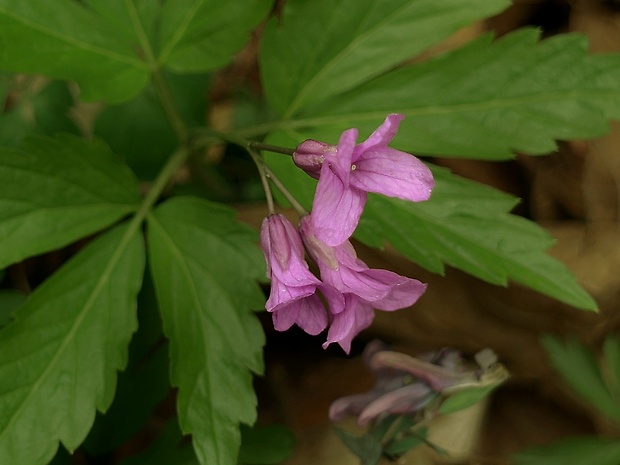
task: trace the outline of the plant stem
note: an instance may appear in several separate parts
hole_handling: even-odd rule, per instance
[[[268,181],[269,174],[268,173],[268,168],[264,162],[259,152],[255,151],[248,143],[248,151],[254,162],[258,170],[266,197],[268,208],[269,214],[275,214],[275,207],[273,198],[271,190]]]
[[[291,204],[301,218],[309,213],[296,199],[272,171],[269,167],[265,165],[265,170],[266,174],[273,183],[280,191]]]
[[[189,131],[182,117],[181,117],[161,69],[156,69],[153,73],[153,80],[161,100],[162,106],[170,124],[178,139],[182,144],[186,143],[188,139]]]
[[[284,154],[288,155],[292,155],[295,153],[295,149],[293,149],[272,145],[256,141],[250,141],[247,145],[252,148],[259,150],[269,151],[271,152]]]

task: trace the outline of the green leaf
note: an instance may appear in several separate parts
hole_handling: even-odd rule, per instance
[[[139,96],[127,102],[106,107],[98,116],[93,131],[98,136],[104,139],[115,153],[120,155],[140,179],[153,180],[178,143],[176,136],[162,107],[158,96],[153,86],[148,86]],[[203,75],[179,76],[166,73],[167,81],[171,89],[171,93],[187,123],[197,126],[204,125],[205,105],[204,95],[208,79]],[[118,127],[124,128],[121,132]]]
[[[422,428],[413,435],[409,435],[390,441],[384,448],[384,453],[395,456],[400,456],[421,445],[427,443],[426,439],[428,432],[428,428]]]
[[[119,30],[96,13],[77,2],[68,0],[47,2],[36,0],[0,0],[0,68],[16,72],[43,74],[58,78],[75,80],[80,84],[83,100],[95,100],[122,101],[138,93],[147,84],[149,73],[148,67],[139,57],[133,43],[127,40],[123,30]]]
[[[581,397],[606,416],[620,423],[620,405],[611,395],[599,368],[597,360],[594,354],[582,344],[575,340],[569,339],[562,341],[557,338],[548,335],[541,338],[542,343],[552,364],[572,389]]]
[[[129,361],[126,369],[119,376],[114,400],[110,408],[102,415],[98,415],[92,428],[82,447],[91,456],[101,456],[116,449],[144,427],[154,407],[164,399],[169,390],[168,346],[163,343],[163,335],[152,282],[147,271],[138,298],[138,315],[139,329],[132,338],[129,348]]]
[[[127,344],[136,328],[135,301],[141,282],[144,263],[144,254],[141,236],[134,224],[123,224],[93,241],[32,293],[25,304],[16,312],[14,321],[0,332],[0,463],[16,465],[44,465],[54,456],[59,439],[70,452],[83,441],[94,420],[96,409],[103,411],[111,404],[116,385],[116,371],[123,368],[127,360]]]
[[[245,465],[263,465],[276,464],[285,460],[291,453],[296,441],[294,433],[288,428],[280,425],[270,425],[268,426],[251,428],[243,426],[241,428],[241,447],[239,451],[239,463]]]
[[[513,456],[514,464],[519,465],[617,465],[620,461],[620,440],[598,437],[577,437],[562,440],[548,445],[531,447]]]
[[[170,465],[198,465],[199,463],[191,447],[187,445],[181,445],[182,437],[176,418],[174,418],[166,423],[164,430],[154,443],[144,451],[138,454],[122,460],[118,465],[151,465],[155,464]]]
[[[30,256],[64,246],[80,238],[106,227],[136,209],[139,201],[138,183],[130,170],[100,141],[87,142],[71,136],[59,136],[55,138],[35,137],[27,139],[20,150],[0,149],[0,243],[0,268]]]
[[[490,394],[498,385],[489,385],[489,386],[473,388],[460,391],[453,394],[446,398],[441,404],[438,413],[446,415],[467,408],[479,402]]]
[[[26,297],[23,293],[16,290],[2,289],[0,292],[0,329],[11,321],[13,313],[24,301]]]
[[[620,338],[615,335],[609,335],[604,342],[603,351],[605,365],[604,366],[604,375],[612,396],[616,402],[620,402]]]
[[[607,132],[609,119],[620,117],[620,94],[617,89],[620,78],[620,54],[588,55],[585,35],[565,34],[538,42],[539,31],[523,28],[494,42],[486,35],[457,50],[429,60],[391,72],[349,92],[307,109],[300,119],[282,122],[280,126],[286,128],[317,128],[303,131],[303,137],[323,140],[351,127],[357,127],[365,134],[378,126],[389,112],[407,114],[394,141],[394,146],[410,152],[496,160],[513,158],[514,151],[530,154],[546,154],[556,149],[555,140],[598,137]]]
[[[165,65],[172,70],[182,72],[202,72],[215,69],[228,63],[234,54],[240,50],[249,40],[251,32],[272,8],[272,0],[228,0],[224,2],[217,0],[170,0],[164,3],[161,15],[160,38],[160,45],[157,59],[160,65]]]
[[[429,201],[416,203],[371,194],[355,237],[373,247],[383,247],[387,242],[409,259],[432,272],[443,274],[445,263],[493,284],[505,286],[510,278],[537,291],[579,308],[595,310],[597,305],[590,295],[577,284],[574,277],[562,263],[544,252],[553,244],[552,236],[535,223],[518,216],[509,214],[518,199],[490,187],[459,177],[442,168],[431,166],[437,184]],[[266,153],[265,160],[279,178],[286,181],[287,188],[309,209],[314,192],[315,181],[294,166],[290,158]],[[277,145],[291,146],[295,136],[277,133],[268,141]]]
[[[369,434],[357,436],[345,430],[334,427],[333,429],[336,434],[352,453],[359,457],[361,465],[378,465],[380,461],[382,452],[382,448],[381,444],[377,438]]]
[[[349,90],[409,59],[445,38],[465,25],[500,12],[511,3],[505,0],[444,0],[440,2],[433,0],[319,0],[310,1],[290,0],[286,2],[283,18],[274,18],[268,25],[263,36],[260,54],[261,71],[267,102],[286,119],[308,105]]]
[[[265,298],[256,281],[264,277],[265,264],[257,245],[257,233],[235,221],[233,210],[192,197],[175,197],[163,203],[148,217],[149,256],[153,278],[164,324],[164,331],[170,340],[172,384],[179,387],[177,404],[182,431],[193,434],[194,448],[201,464],[235,464],[240,442],[239,423],[252,424],[255,420],[256,399],[252,385],[252,372],[261,373],[263,369],[261,348],[265,340],[258,319],[248,310],[263,308]]]

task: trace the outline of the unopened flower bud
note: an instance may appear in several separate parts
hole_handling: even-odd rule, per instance
[[[318,179],[326,153],[335,153],[338,147],[323,142],[312,140],[306,140],[297,147],[293,155],[293,160],[296,165],[312,177]]]

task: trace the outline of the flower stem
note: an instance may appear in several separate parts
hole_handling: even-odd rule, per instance
[[[266,174],[273,183],[280,191],[291,204],[296,211],[299,216],[302,217],[308,214],[308,212],[297,200],[284,185],[274,173],[273,173],[269,167],[265,165],[265,170]]]
[[[261,142],[255,141],[248,142],[248,146],[255,149],[267,151],[289,155],[293,155],[296,149],[293,149],[267,144]]]
[[[248,151],[254,162],[258,170],[266,197],[268,208],[269,214],[275,214],[275,208],[272,193],[268,181],[269,176],[268,172],[268,168],[264,162],[259,152],[255,150],[248,144]]]

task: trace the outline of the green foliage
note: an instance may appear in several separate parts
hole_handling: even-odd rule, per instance
[[[458,0],[443,0],[439,6],[435,0],[343,0],[336,3],[330,0],[307,1],[291,0],[287,4],[283,17],[271,19],[261,42],[261,60],[262,78],[268,103],[286,120],[309,105],[352,89],[362,83],[391,69],[450,35],[461,27],[499,12],[510,4],[505,0],[472,0],[465,3]]]
[[[570,388],[578,395],[602,414],[620,424],[620,398],[618,388],[618,375],[620,368],[620,338],[615,335],[608,336],[603,345],[603,356],[600,362],[596,353],[578,341],[569,338],[563,341],[547,334],[541,341],[554,367],[564,379]],[[586,463],[594,465],[613,465],[620,462],[620,440],[608,438],[584,436],[564,439],[550,444],[527,448],[514,456],[513,460],[516,465],[579,465]]]
[[[565,439],[549,446],[538,446],[519,453],[513,459],[515,465],[581,465],[585,464],[598,465],[617,465],[620,461],[620,440],[597,437],[581,437]]]
[[[87,142],[71,136],[59,136],[54,138],[36,137],[27,139],[19,150],[0,148],[0,233],[0,240],[3,245],[0,251],[0,268],[33,255],[64,246],[113,223],[137,208],[139,199],[137,182],[132,172],[100,141]]]
[[[557,148],[554,139],[584,138],[600,136],[608,131],[608,119],[620,117],[620,102],[616,85],[620,77],[620,55],[587,55],[587,40],[581,35],[562,35],[538,43],[538,31],[523,29],[491,43],[491,35],[482,36],[461,48],[429,60],[392,71],[371,80],[357,81],[358,87],[311,106],[296,115],[288,114],[276,127],[299,132],[301,140],[309,138],[336,142],[339,133],[351,127],[358,127],[362,133],[369,133],[389,113],[402,113],[407,115],[394,142],[395,147],[416,153],[499,160],[512,158],[515,151],[536,155],[549,153]],[[289,76],[294,70],[282,70],[280,75]],[[286,37],[280,37],[281,43],[287,43]],[[275,77],[265,76],[266,83]]]
[[[334,431],[341,441],[346,445],[348,449],[356,455],[360,460],[360,465],[376,465],[378,464],[382,454],[382,445],[378,438],[370,434],[368,434],[357,436],[345,430],[338,428],[334,428]]]
[[[0,0],[0,191],[0,269],[83,240],[82,249],[24,299],[4,279],[0,299],[0,464],[43,465],[52,460],[59,443],[71,452],[84,441],[84,451],[100,460],[137,432],[168,389],[168,378],[178,390],[179,425],[171,420],[158,440],[142,453],[124,460],[122,464],[236,464],[267,464],[284,459],[294,443],[290,431],[277,427],[250,429],[257,413],[251,375],[262,372],[263,332],[253,312],[264,306],[264,295],[257,283],[266,273],[254,230],[238,224],[231,209],[193,197],[173,197],[185,187],[166,189],[177,179],[195,176],[205,148],[232,141],[243,147],[249,137],[268,135],[270,141],[292,148],[309,136],[335,144],[341,131],[355,126],[366,136],[391,112],[407,114],[394,146],[420,153],[498,159],[510,158],[517,151],[540,155],[555,148],[555,140],[598,136],[606,130],[607,119],[620,116],[617,83],[620,77],[619,55],[587,56],[585,39],[571,34],[539,42],[537,32],[525,29],[493,42],[487,35],[451,52],[421,61],[410,60],[467,24],[502,11],[508,0],[341,0],[287,0],[281,16],[267,21],[259,53],[264,106],[247,109],[262,100],[259,91],[237,95],[236,75],[223,97],[242,107],[235,119],[256,125],[222,133],[205,128],[208,86],[222,81],[223,69],[246,44],[273,7],[270,0]],[[577,307],[593,309],[597,306],[562,265],[545,254],[553,240],[542,228],[509,213],[516,203],[515,198],[433,167],[438,184],[431,201],[417,205],[371,195],[357,238],[379,249],[389,243],[408,258],[439,274],[448,264],[497,285],[513,280]],[[582,396],[615,420],[620,420],[620,341],[612,338],[605,343],[603,368],[599,368],[590,352],[575,343],[546,342],[554,363]],[[256,181],[234,165],[232,177],[220,176],[211,163],[207,190],[214,198],[249,198]],[[316,183],[281,156],[265,158],[293,193],[309,208]],[[72,116],[78,88],[80,99],[105,103],[92,126],[79,128],[106,140],[82,138]],[[602,464],[618,462],[617,443],[587,439],[565,447],[576,457],[599,453]],[[383,451],[395,456],[427,440],[401,424]],[[380,459],[382,437],[370,434],[362,441],[341,434],[369,465]],[[471,391],[445,401],[445,409],[463,407],[484,393]],[[192,433],[193,448],[180,446],[182,433]],[[153,283],[142,275],[147,250]],[[53,463],[66,464],[70,459],[61,449]],[[136,301],[138,297],[140,330],[137,334]],[[141,226],[147,221],[146,251]],[[9,73],[32,73],[44,76],[16,76]]]
[[[148,220],[149,257],[166,335],[171,343],[171,377],[173,385],[179,386],[178,406],[181,428],[186,433],[192,433],[196,452],[201,463],[235,464],[240,441],[238,423],[254,423],[256,402],[250,371],[261,373],[263,369],[261,351],[263,336],[257,319],[247,309],[260,309],[264,303],[264,296],[255,281],[264,275],[264,262],[256,245],[257,237],[252,230],[235,222],[232,210],[193,198],[178,197],[167,201],[156,209]]]
[[[144,262],[142,239],[136,228],[126,224],[112,230],[91,243],[30,295],[26,303],[16,312],[14,321],[3,329],[0,339],[0,444],[0,463],[39,465],[47,463],[53,456],[60,440],[68,450],[75,450],[84,439],[94,420],[96,408],[104,412],[112,401],[116,385],[116,371],[124,367],[127,361],[127,345],[136,328],[135,301],[140,285]]]
[[[231,0],[224,3],[216,0],[169,0],[162,2],[143,0],[115,0],[108,2],[89,0],[83,4],[70,0],[41,3],[37,0],[24,0],[16,3],[11,0],[0,0],[0,47],[4,51],[0,57],[0,68],[16,72],[39,73],[54,77],[74,80],[80,84],[82,99],[87,100],[125,101],[138,94],[147,84],[151,71],[166,66],[173,70],[187,72],[201,72],[214,69],[225,64],[247,41],[249,32],[266,14],[271,4],[269,0]]]
[[[93,130],[94,134],[104,139],[115,153],[121,156],[140,179],[154,179],[177,144],[176,136],[170,125],[155,88],[149,85],[143,92],[130,101],[106,107],[97,117]],[[171,88],[171,92],[177,102],[185,119],[197,126],[203,124],[205,116],[204,90],[208,77],[204,75],[188,75],[183,76],[168,74],[166,76]]]
[[[606,416],[620,423],[620,405],[617,395],[617,375],[618,366],[613,364],[617,362],[617,352],[620,341],[611,335],[605,345],[606,351],[605,365],[601,368],[594,353],[580,342],[570,339],[563,341],[551,336],[545,336],[541,341],[554,367],[562,376],[568,384],[576,393]]]
[[[491,386],[476,387],[455,393],[446,398],[441,404],[439,408],[438,413],[443,415],[453,413],[464,409],[476,404],[488,396],[498,385],[489,385]]]

